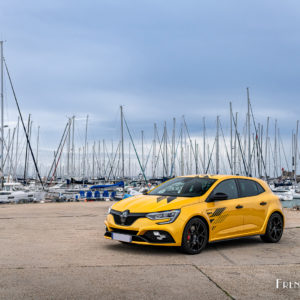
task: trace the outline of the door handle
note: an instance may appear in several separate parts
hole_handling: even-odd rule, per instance
[[[267,204],[267,202],[262,202],[259,204],[263,206]]]
[[[242,205],[238,205],[237,204],[236,209],[240,209],[244,207]]]

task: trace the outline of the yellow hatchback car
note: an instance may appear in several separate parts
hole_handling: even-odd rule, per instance
[[[179,246],[185,253],[194,254],[201,252],[207,243],[222,240],[255,235],[260,235],[263,241],[273,243],[279,241],[283,233],[284,223],[284,215],[279,198],[273,194],[268,185],[262,180],[248,177],[223,175],[195,175],[174,178],[160,185],[144,195],[140,195],[124,199],[116,203],[110,208],[105,223],[106,227],[105,238],[128,243],[171,246]]]

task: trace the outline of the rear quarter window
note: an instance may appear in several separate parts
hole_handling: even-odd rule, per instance
[[[259,194],[263,193],[264,191],[265,193],[265,189],[257,182],[256,182],[258,193]]]
[[[265,191],[260,184],[255,181],[246,179],[238,179],[241,195],[241,197],[249,197],[258,195],[264,192]]]

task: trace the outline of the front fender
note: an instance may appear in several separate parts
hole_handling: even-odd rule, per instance
[[[187,206],[181,208],[181,213],[179,217],[181,218],[181,221],[183,225],[180,232],[180,233],[182,237],[183,233],[185,227],[189,221],[190,220],[195,217],[199,217],[203,219],[206,223],[208,228],[209,236],[209,240],[210,242],[211,230],[209,218],[205,209],[204,208],[202,203],[197,203]]]

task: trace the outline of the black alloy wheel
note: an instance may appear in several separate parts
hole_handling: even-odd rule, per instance
[[[278,242],[281,238],[283,233],[283,220],[282,216],[278,213],[274,213],[270,216],[267,227],[266,232],[265,234],[261,236],[261,239],[265,242],[274,243]]]
[[[207,243],[208,239],[208,230],[206,225],[202,219],[198,218],[192,218],[187,224],[185,227],[182,238],[182,242],[181,249],[182,251],[188,254],[197,254],[201,252],[205,247]]]

